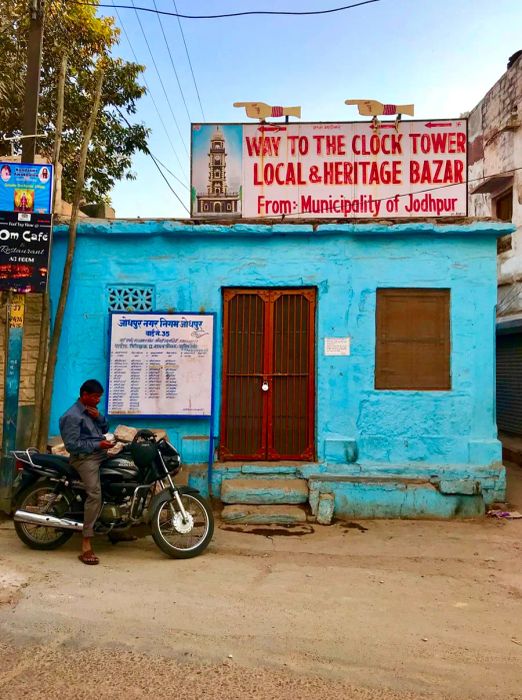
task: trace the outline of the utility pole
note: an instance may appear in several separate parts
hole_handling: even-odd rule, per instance
[[[6,333],[5,364],[4,408],[0,478],[0,509],[9,512],[11,500],[14,465],[11,453],[15,448],[18,417],[18,406],[24,325],[25,295],[8,293]],[[41,64],[43,44],[44,0],[28,0],[30,19],[28,38],[27,69],[23,123],[23,135],[30,138],[22,138],[22,163],[34,163],[36,150],[36,139],[38,115]]]
[[[43,43],[44,0],[29,0],[30,24],[28,38],[27,63],[27,73],[25,91],[23,127],[23,136],[36,135],[37,129],[41,66]],[[22,139],[22,163],[34,163],[36,148],[36,139],[32,137]]]

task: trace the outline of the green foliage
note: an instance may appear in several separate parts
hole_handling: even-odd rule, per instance
[[[105,73],[100,115],[92,138],[86,172],[84,195],[86,201],[108,201],[110,191],[117,180],[134,177],[131,170],[132,156],[137,151],[146,151],[149,130],[141,124],[130,126],[122,116],[133,115],[136,111],[136,104],[146,91],[137,81],[145,68],[139,65],[111,56],[111,49],[118,43],[119,31],[114,25],[113,17],[96,17],[96,8],[68,3],[61,0],[46,0],[38,132],[47,134],[48,138],[38,140],[37,152],[50,157],[53,151],[56,114],[56,99],[59,68],[64,53],[69,57],[65,92],[65,107],[61,161],[63,165],[62,197],[71,202],[83,131],[90,113],[95,69],[101,60]],[[29,19],[28,0],[0,0],[0,54],[2,58],[2,69],[0,73],[0,137],[19,135],[22,128]],[[10,142],[0,141],[0,154],[10,154]]]

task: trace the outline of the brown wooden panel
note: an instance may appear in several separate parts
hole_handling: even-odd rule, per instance
[[[450,363],[450,291],[442,289],[378,289],[377,294],[376,325],[376,355],[375,388],[385,389],[447,390],[451,388]]]

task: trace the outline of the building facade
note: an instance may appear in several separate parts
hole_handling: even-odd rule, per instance
[[[510,58],[507,70],[471,112],[468,119],[469,137],[470,216],[495,218],[513,223],[516,228],[514,234],[500,239],[498,245],[497,367],[497,417],[499,430],[506,434],[506,444],[510,443],[510,436],[522,438],[522,327],[522,52],[518,51]]]
[[[77,248],[57,367],[51,431],[58,431],[58,418],[77,396],[79,386],[88,377],[106,378],[109,311],[215,312],[218,329],[215,352],[215,419],[155,419],[153,427],[165,428],[191,471],[191,482],[207,489],[208,436],[213,435],[215,450],[211,478],[211,492],[237,511],[243,505],[307,502],[315,514],[329,508],[339,517],[445,517],[481,514],[487,504],[504,497],[505,477],[495,423],[495,365],[496,239],[512,230],[508,225],[487,222],[451,223],[280,225],[239,224],[228,226],[161,221],[90,220],[79,223]],[[66,249],[66,226],[56,226],[50,295],[56,305]],[[151,420],[127,417],[123,422],[139,427],[151,427]],[[112,429],[123,420],[111,419]]]

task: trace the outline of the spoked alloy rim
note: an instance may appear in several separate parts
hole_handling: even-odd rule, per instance
[[[68,503],[62,500],[55,505],[50,505],[50,501],[55,495],[54,490],[47,486],[44,486],[31,492],[21,504],[20,509],[33,513],[40,514],[52,515],[56,517],[61,517],[66,510],[62,507]],[[30,523],[20,522],[20,525],[27,537],[39,544],[52,543],[62,537],[64,530]]]
[[[189,522],[192,520],[192,527],[189,531],[184,533],[179,531],[188,529],[182,523],[181,513],[176,508],[176,501],[165,502],[161,505],[157,516],[158,530],[165,542],[171,547],[178,550],[189,551],[195,549],[205,538],[209,531],[209,517],[202,503],[189,494],[180,494],[180,498],[187,513]]]

